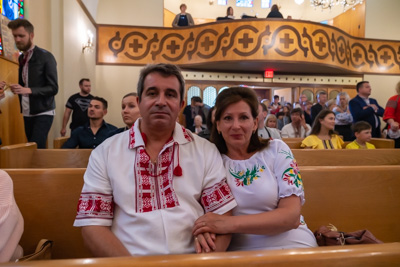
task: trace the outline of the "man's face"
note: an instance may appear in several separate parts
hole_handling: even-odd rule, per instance
[[[82,85],[80,85],[81,92],[84,94],[90,94],[91,90],[91,85],[90,81],[83,81]]]
[[[369,83],[363,83],[361,87],[360,86],[359,91],[358,93],[362,96],[366,97],[370,96],[372,89]]]
[[[320,96],[319,94],[318,101],[321,105],[322,105],[326,103],[327,101],[327,95],[323,94],[321,94]]]
[[[144,84],[141,99],[139,103],[139,109],[143,119],[142,123],[144,127],[156,129],[168,129],[173,130],[175,126],[175,122],[181,108],[183,107],[184,103],[181,99],[180,94],[180,84],[177,78],[173,75],[166,77],[163,76],[157,72],[154,72],[147,75],[144,80]]]
[[[301,95],[299,99],[299,103],[301,104],[307,101],[307,96],[303,94],[304,95]]]
[[[25,29],[26,28],[22,27],[22,26],[14,30],[12,30],[12,32],[16,45],[19,50],[24,52],[28,50],[31,48],[33,40],[34,34],[32,33],[28,33]]]
[[[101,119],[106,115],[107,111],[108,110],[104,109],[103,104],[101,101],[95,100],[91,100],[88,110],[88,115],[89,119]]]

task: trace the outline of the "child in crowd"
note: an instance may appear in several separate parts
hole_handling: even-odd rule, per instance
[[[370,143],[367,142],[371,140],[371,132],[372,128],[370,124],[364,121],[360,121],[356,123],[355,123],[353,127],[353,130],[356,137],[356,138],[357,139],[350,143],[346,146],[346,149],[375,149],[374,145]]]

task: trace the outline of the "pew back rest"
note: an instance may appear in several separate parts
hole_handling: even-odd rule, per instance
[[[63,145],[69,138],[69,136],[67,137],[58,137],[54,139],[53,144],[53,148],[56,149],[61,149]]]
[[[4,146],[0,148],[0,168],[7,168],[7,166],[11,165],[20,164],[18,165],[23,166],[27,165],[30,160],[30,158],[29,157],[17,159],[14,155],[16,150],[18,154],[32,153],[30,152],[37,149],[37,144],[34,142],[30,142],[28,143],[16,144],[12,145]]]
[[[302,210],[305,220],[311,230],[314,231],[323,225],[333,224],[341,231],[345,232],[366,229],[370,230],[376,237],[384,242],[400,242],[400,228],[398,224],[400,220],[400,203],[399,199],[400,191],[400,166],[386,165],[388,166],[351,166],[339,167],[335,166],[329,167],[301,167],[301,174],[304,182],[306,202]]]
[[[24,150],[18,149],[20,150],[8,150],[6,155],[2,155],[2,160],[0,168],[86,168],[92,149],[34,149]]]
[[[379,165],[400,165],[400,149],[386,149],[364,150],[343,149],[333,150],[324,150],[302,149],[292,149],[292,152],[299,166],[329,166],[333,165],[338,166],[359,166],[366,165],[364,166]]]
[[[24,232],[22,236],[20,244],[23,248],[25,254],[33,253],[39,240],[43,238],[49,239],[54,241],[53,252],[53,258],[57,259],[68,258],[87,257],[91,256],[84,246],[80,229],[72,226],[76,215],[76,209],[83,183],[83,176],[86,169],[75,169],[71,168],[65,169],[55,169],[5,169],[12,179],[14,184],[14,192],[15,198],[24,219]]]
[[[372,144],[378,149],[393,148],[394,148],[394,140],[382,138],[372,138],[370,142]],[[303,139],[304,138],[282,138],[283,141],[292,149],[301,149],[301,143]],[[351,143],[349,142],[345,142],[343,146],[343,148],[345,148],[347,144]]]

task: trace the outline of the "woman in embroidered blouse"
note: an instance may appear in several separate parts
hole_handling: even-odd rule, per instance
[[[232,241],[228,250],[248,250],[311,247],[317,246],[313,233],[307,227],[301,215],[301,207],[304,202],[304,192],[301,177],[295,160],[288,146],[280,140],[260,140],[257,135],[258,121],[258,106],[257,97],[252,89],[242,87],[226,89],[217,96],[216,103],[215,127],[212,128],[211,139],[216,145],[222,155],[229,185],[234,195],[238,205],[233,211],[233,216],[225,218],[213,213],[209,213],[199,218],[195,223],[193,230],[194,235],[205,232],[220,234],[233,233]]]
[[[350,99],[349,95],[345,92],[340,92],[337,96],[336,100],[336,104],[337,106],[332,110],[335,114],[335,129],[339,134],[343,136],[343,140],[346,141],[352,141],[353,139],[353,133],[351,129],[353,120],[352,116],[348,107],[348,103]]]
[[[335,115],[333,111],[327,109],[323,110],[316,116],[310,135],[305,138],[301,143],[301,147],[305,148],[318,149],[341,149],[344,143],[343,141],[337,134],[334,130],[335,124]]]

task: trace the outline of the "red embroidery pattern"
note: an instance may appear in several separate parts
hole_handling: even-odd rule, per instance
[[[89,218],[102,219],[112,219],[113,217],[114,204],[113,200],[112,195],[96,193],[86,192],[85,193],[81,193],[81,195],[78,203],[76,219],[85,219]]]
[[[132,149],[134,148],[135,142],[135,135],[134,128],[136,127],[131,127],[129,131],[130,136],[129,143],[129,148]]]
[[[216,210],[222,207],[230,202],[234,200],[234,198],[228,185],[226,179],[225,179],[219,183],[216,184],[211,187],[205,188],[202,193],[201,199],[201,203],[206,213],[207,212],[211,212]]]
[[[183,126],[182,127],[183,134],[185,138],[185,139],[189,141],[190,143],[193,139],[192,138]]]
[[[160,209],[171,208],[179,205],[179,201],[173,188],[173,150],[173,144],[169,143],[169,147],[165,148],[163,152],[158,156],[157,165],[154,165],[150,160],[150,158],[143,147],[138,147],[136,153],[135,171],[136,177],[136,212],[142,213]]]

